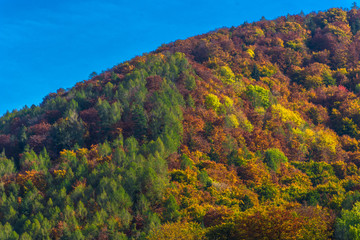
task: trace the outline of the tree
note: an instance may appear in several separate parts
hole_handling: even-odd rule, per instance
[[[195,223],[183,222],[176,222],[174,223],[166,223],[162,225],[158,228],[152,230],[147,238],[147,239],[152,240],[198,240],[203,239],[204,233],[204,232],[199,224]]]
[[[66,118],[55,124],[52,130],[51,135],[53,139],[57,152],[63,149],[71,149],[76,143],[82,146],[84,142],[84,136],[86,129],[82,120],[78,118],[78,114],[74,111],[70,111],[68,116]]]
[[[341,215],[336,221],[335,227],[335,231],[334,235],[336,239],[346,240],[351,239],[359,239],[360,233],[360,226],[359,228],[360,220],[360,202],[356,202],[351,210],[342,210]]]
[[[193,90],[196,86],[196,81],[194,76],[188,73],[185,76],[185,85],[186,89],[190,91]]]
[[[139,105],[135,105],[134,108],[133,106],[131,112],[132,116],[132,120],[134,124],[134,129],[133,127],[134,135],[137,139],[142,140],[145,138],[147,132],[148,124],[148,118],[145,111],[143,107]]]
[[[218,109],[221,105],[219,98],[215,95],[213,94],[209,94],[206,96],[205,103],[206,107],[209,109],[213,109],[215,111],[219,110]]]
[[[121,120],[123,109],[121,103],[117,101],[110,105],[108,101],[106,100],[102,100],[99,98],[97,103],[96,105],[96,109],[98,112],[99,117],[101,121],[99,124],[100,124],[103,135],[100,137],[105,139],[109,136],[108,135],[112,130],[113,125]]]
[[[265,151],[265,157],[264,161],[268,166],[268,167],[276,172],[279,168],[281,163],[283,163],[288,162],[288,158],[285,156],[283,152],[276,148],[270,148]]]
[[[173,221],[173,222],[177,220],[180,216],[179,210],[178,212],[179,207],[174,196],[172,195],[170,195],[168,199],[166,201],[164,206],[165,208],[164,215],[164,219],[167,221]]]
[[[249,98],[249,99],[253,105],[253,107],[262,107],[266,109],[270,106],[270,98],[271,94],[270,91],[260,86],[256,85],[249,85],[247,88],[247,89],[246,93]]]
[[[8,159],[4,156],[1,156],[0,159],[0,177],[3,177],[4,175],[11,174],[15,172],[15,166],[14,161]]]

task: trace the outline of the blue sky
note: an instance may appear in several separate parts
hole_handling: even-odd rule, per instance
[[[255,0],[251,1],[229,0],[216,1],[208,0],[193,1],[187,0],[175,0],[171,1],[155,0],[149,1],[99,0],[64,0],[60,1],[38,0],[0,0],[0,115],[4,114],[7,110],[20,109],[25,105],[39,104],[45,95],[58,89],[72,87],[77,82],[87,79],[92,71],[100,72],[135,56],[154,50],[162,44],[204,33],[224,26],[228,27],[241,25],[244,21],[250,22],[259,20],[263,15],[267,19],[272,19],[283,15],[324,10],[333,7],[341,7],[350,8],[354,0],[282,1],[265,1]]]

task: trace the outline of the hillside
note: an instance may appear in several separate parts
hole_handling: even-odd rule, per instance
[[[0,239],[284,239],[358,239],[360,234],[360,10],[355,6],[350,10],[336,9],[305,15],[294,15],[221,29],[205,34],[163,45],[153,52],[120,64],[67,90],[61,89],[46,96],[40,105],[5,114],[0,120],[0,201]]]

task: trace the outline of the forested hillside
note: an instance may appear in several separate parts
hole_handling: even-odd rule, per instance
[[[0,120],[0,210],[0,239],[254,239],[360,239],[360,10],[355,6],[350,10],[334,8],[324,12],[294,15],[228,28],[163,45],[154,52],[127,61],[77,84],[71,89],[61,89],[46,96],[40,105],[5,114]]]

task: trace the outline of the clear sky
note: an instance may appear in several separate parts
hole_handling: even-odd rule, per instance
[[[224,0],[219,1],[207,0],[174,0],[170,1],[156,0],[149,1],[143,0],[85,0],[63,0],[59,1],[45,0],[0,0],[0,116],[8,110],[20,109],[25,105],[39,104],[48,93],[54,92],[59,88],[70,88],[77,82],[87,79],[92,71],[100,72],[135,56],[154,50],[162,44],[204,33],[224,26],[228,27],[241,25],[245,21],[250,22],[259,20],[263,16],[267,19],[272,19],[286,14],[308,13],[314,11],[325,10],[332,7],[339,7],[350,8],[354,0],[306,0],[298,1]]]

